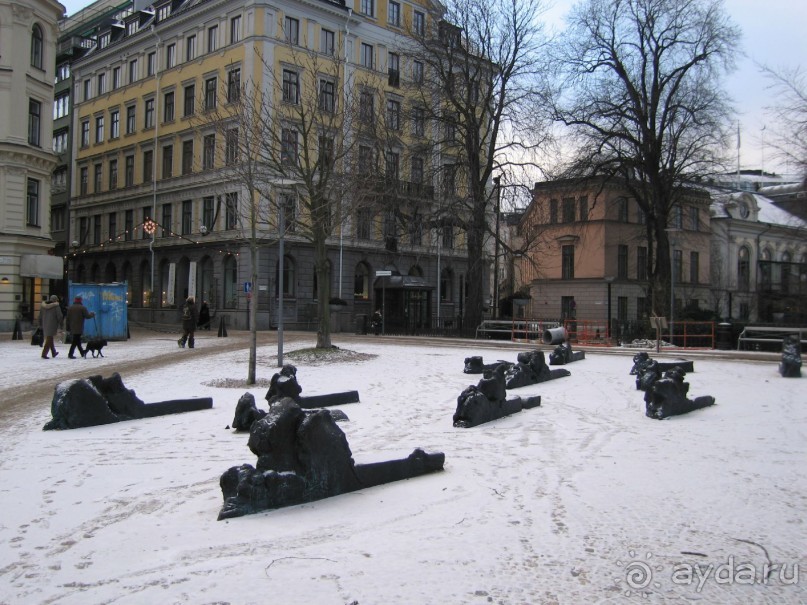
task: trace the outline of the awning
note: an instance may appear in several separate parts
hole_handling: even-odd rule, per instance
[[[410,289],[433,290],[435,286],[429,285],[423,277],[406,275],[393,275],[389,277],[377,277],[374,283],[374,287],[379,288],[383,286],[389,289]]]
[[[20,256],[20,276],[27,277],[36,277],[52,279],[64,279],[64,258],[60,256],[42,255],[24,255]]]

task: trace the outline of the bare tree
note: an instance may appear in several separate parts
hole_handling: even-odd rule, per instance
[[[807,77],[800,65],[793,68],[774,69],[769,67],[762,67],[763,74],[768,78],[775,102],[766,109],[774,121],[772,144],[780,160],[795,165],[800,172],[803,178],[807,179]]]
[[[493,233],[490,219],[495,206],[497,192],[490,182],[495,173],[511,179],[517,167],[532,164],[530,152],[539,146],[546,131],[532,117],[527,104],[542,95],[542,53],[545,43],[540,22],[541,3],[522,0],[450,0],[432,28],[419,29],[416,22],[409,31],[408,44],[402,51],[415,72],[410,94],[416,101],[412,110],[414,124],[422,120],[433,126],[432,151],[434,174],[439,184],[436,224],[459,229],[465,233],[468,259],[465,322],[476,326],[482,319],[485,301],[485,286],[489,262],[486,248]]]
[[[668,285],[671,268],[667,230],[672,208],[687,194],[686,183],[717,170],[726,141],[731,113],[720,86],[721,76],[732,68],[738,31],[725,14],[721,0],[587,0],[572,10],[569,27],[556,53],[560,75],[554,112],[557,120],[571,127],[577,150],[571,173],[604,175],[621,179],[645,214],[648,249],[648,268],[654,312],[660,313],[669,299]]]

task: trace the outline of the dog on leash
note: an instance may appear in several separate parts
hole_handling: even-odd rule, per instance
[[[85,357],[87,352],[91,352],[93,358],[99,357],[104,357],[102,350],[104,346],[108,345],[108,340],[101,338],[93,338],[86,341],[85,352]]]

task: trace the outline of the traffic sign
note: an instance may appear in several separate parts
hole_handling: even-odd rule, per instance
[[[375,273],[376,277],[388,277],[392,275],[392,271],[390,270],[380,270]]]

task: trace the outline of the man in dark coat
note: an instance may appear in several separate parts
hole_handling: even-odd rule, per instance
[[[182,308],[182,335],[178,341],[179,347],[184,348],[187,341],[188,348],[194,348],[195,341],[194,336],[195,331],[198,321],[198,311],[196,307],[194,296],[189,296]]]
[[[86,349],[82,349],[81,342],[84,326],[85,319],[94,317],[95,313],[90,311],[83,305],[81,296],[75,296],[73,304],[67,309],[66,329],[71,335],[71,345],[68,356],[70,359],[75,359],[74,353],[77,347],[82,358],[86,356]]]
[[[58,355],[54,343],[54,338],[61,324],[63,318],[61,312],[58,297],[52,294],[47,302],[43,301],[40,308],[40,326],[42,330],[44,339],[41,355],[42,359],[48,359],[49,351],[54,359]]]

